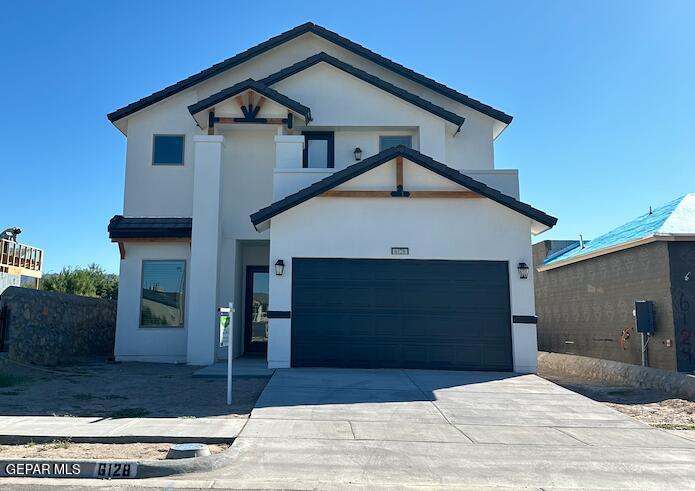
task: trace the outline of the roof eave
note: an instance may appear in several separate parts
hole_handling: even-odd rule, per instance
[[[641,238],[613,246],[582,254],[561,260],[556,260],[547,264],[539,265],[536,269],[540,272],[547,271],[586,260],[612,253],[635,247],[660,240],[673,240],[668,238],[652,235],[650,236]]]
[[[400,156],[437,174],[473,191],[514,211],[529,218],[545,227],[549,228],[557,224],[557,219],[533,207],[484,184],[415,150],[399,146],[383,151],[358,163],[352,165],[302,189],[256,212],[250,216],[252,222],[255,226],[267,221],[280,214],[339,185]]]
[[[399,75],[415,82],[507,125],[511,123],[513,117],[488,105],[467,96],[436,81],[407,68],[323,27],[307,22],[267,40],[249,49],[212,66],[198,73],[107,114],[107,118],[114,124],[118,121],[130,115],[228,70],[309,32],[321,37],[378,65],[382,66]],[[125,133],[124,129],[118,128]]]

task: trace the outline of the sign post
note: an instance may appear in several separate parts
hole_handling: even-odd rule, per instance
[[[235,312],[234,307],[231,301],[228,308],[223,307],[219,308],[220,316],[220,347],[228,347],[227,376],[227,404],[232,405],[232,368],[233,346],[233,313]]]
[[[229,304],[229,324],[228,347],[228,359],[227,382],[227,404],[230,405],[232,404],[232,369],[233,347],[233,317],[234,309],[232,301]]]

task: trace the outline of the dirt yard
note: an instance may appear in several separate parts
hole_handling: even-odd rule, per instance
[[[605,404],[644,423],[660,428],[669,429],[695,430],[695,401],[691,401],[675,398],[665,393],[654,390],[637,388],[628,386],[615,386],[605,385],[592,381],[573,379],[546,377],[545,378],[562,386]]]
[[[129,459],[161,460],[165,458],[170,447],[174,445],[169,443],[158,443],[115,444],[75,443],[67,441],[57,441],[43,444],[30,443],[22,445],[0,445],[0,458],[14,459],[19,458],[48,459],[123,459],[125,455]],[[228,448],[227,444],[207,444],[208,448],[212,454],[218,453]]]
[[[130,417],[219,417],[227,418],[247,417],[269,379],[264,377],[239,377],[234,379],[235,405],[226,405],[226,379],[191,378],[197,368],[185,365],[134,363],[104,363],[53,368],[19,366],[10,363],[0,366],[0,415],[7,416],[29,415],[88,416],[117,418]]]

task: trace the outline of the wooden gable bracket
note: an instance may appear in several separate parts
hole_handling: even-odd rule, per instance
[[[267,98],[261,97],[254,105],[253,98],[253,93],[249,91],[248,95],[249,101],[248,105],[244,103],[243,99],[240,94],[236,99],[244,116],[240,118],[216,117],[212,109],[208,115],[208,134],[211,135],[215,134],[214,127],[216,123],[225,124],[243,123],[264,124],[285,124],[289,130],[293,128],[293,114],[288,111],[287,118],[259,118],[258,115]]]
[[[403,159],[399,156],[396,160],[396,190],[391,192],[387,191],[347,191],[333,190],[325,191],[321,196],[330,197],[359,198],[382,198],[391,197],[414,198],[464,198],[473,199],[484,198],[480,194],[470,191],[413,191],[411,192],[403,190]]]
[[[410,197],[410,192],[403,190],[403,160],[401,156],[398,156],[396,160],[396,190],[391,193],[391,197]]]

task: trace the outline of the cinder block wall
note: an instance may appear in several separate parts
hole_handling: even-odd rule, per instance
[[[633,310],[635,300],[651,300],[655,302],[658,330],[649,342],[649,366],[672,370],[676,370],[676,350],[673,323],[673,307],[670,284],[669,251],[667,242],[656,242],[586,260],[551,270],[535,273],[535,291],[539,350],[600,358],[641,365],[640,335],[633,330],[623,350],[620,345],[621,332],[634,324]],[[540,264],[545,256],[546,243],[534,244],[534,265]]]

